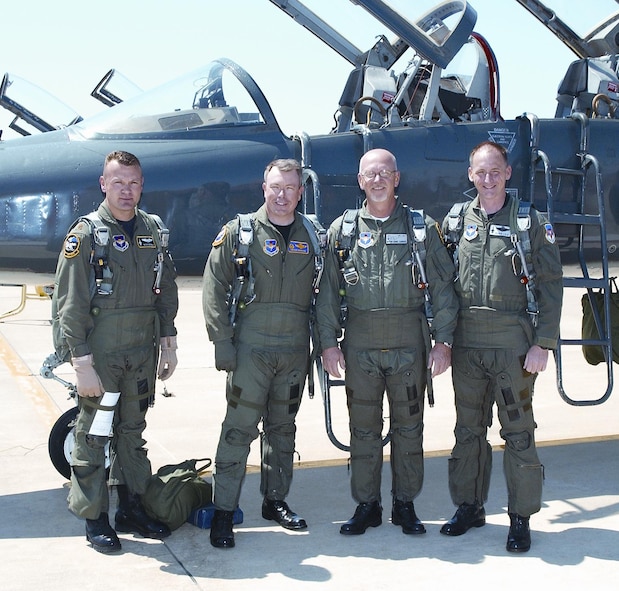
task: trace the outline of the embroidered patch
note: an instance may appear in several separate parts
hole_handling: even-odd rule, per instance
[[[371,232],[362,232],[359,234],[358,245],[362,248],[368,248],[374,245],[375,241],[373,236]]]
[[[407,244],[408,238],[406,234],[386,234],[386,245],[394,245]]]
[[[121,252],[125,251],[130,247],[124,235],[113,235],[113,245],[115,249]]]
[[[136,241],[138,248],[156,248],[156,244],[154,238],[151,236],[137,236]]]
[[[227,229],[226,226],[223,226],[215,238],[212,243],[212,247],[217,247],[221,245],[223,243],[227,233]]]
[[[298,254],[309,254],[309,245],[307,242],[295,241],[290,241],[288,248],[288,252]]]
[[[64,244],[64,255],[66,259],[72,258],[78,255],[80,250],[81,240],[78,236],[73,234],[69,234],[66,238]]]
[[[490,236],[509,237],[511,236],[510,226],[491,224],[489,232]]]
[[[469,241],[473,240],[478,236],[478,232],[477,225],[475,224],[469,224],[465,229],[464,234],[464,238]]]
[[[280,251],[279,246],[276,239],[265,239],[263,251],[269,256],[273,256],[277,255]]]
[[[555,244],[556,238],[553,227],[551,223],[545,223],[544,227],[545,229],[545,237],[547,241],[551,244]]]

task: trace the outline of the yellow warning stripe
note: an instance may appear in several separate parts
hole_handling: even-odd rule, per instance
[[[20,391],[30,400],[38,413],[48,426],[51,428],[61,414],[61,409],[55,404],[46,390],[40,383],[36,375],[32,373],[26,364],[11,346],[4,336],[0,332],[0,358],[4,363],[8,369],[11,376],[16,382]]]

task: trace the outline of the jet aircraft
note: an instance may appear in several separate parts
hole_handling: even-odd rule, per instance
[[[475,31],[477,14],[472,4],[464,0],[443,1],[424,15],[405,18],[383,0],[353,0],[395,35],[392,40],[381,35],[370,49],[361,50],[297,0],[269,0],[351,63],[351,73],[345,81],[331,132],[313,136],[300,132],[290,137],[282,133],[269,102],[250,74],[229,59],[222,58],[149,92],[138,92],[126,101],[107,95],[111,107],[95,116],[21,138],[0,141],[0,264],[4,267],[53,272],[67,228],[78,217],[95,209],[102,200],[98,180],[106,153],[120,148],[135,153],[142,161],[146,182],[140,207],[159,215],[170,229],[170,246],[180,274],[201,274],[213,239],[223,223],[239,212],[255,210],[263,201],[261,187],[264,164],[275,158],[294,157],[302,161],[307,181],[303,208],[326,226],[345,209],[359,206],[361,197],[357,182],[357,163],[366,150],[382,146],[396,154],[401,174],[399,198],[439,220],[471,190],[466,174],[469,151],[479,142],[490,139],[507,147],[513,171],[509,189],[549,214],[565,257],[576,252],[583,275],[564,284],[609,292],[609,268],[619,244],[619,77],[619,10],[582,38],[539,0],[516,0],[574,52],[575,59],[559,83],[555,118],[540,119],[532,112],[507,121],[501,116],[499,64],[483,33]],[[591,251],[602,264],[600,284],[591,278],[585,258]],[[17,100],[8,101],[17,117],[33,115]]]

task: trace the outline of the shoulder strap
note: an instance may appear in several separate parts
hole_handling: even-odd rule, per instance
[[[412,209],[407,206],[404,206],[408,213],[409,236],[411,252],[411,261],[416,272],[413,273],[413,283],[424,292],[424,303],[426,318],[430,326],[433,319],[433,314],[429,286],[425,269],[426,263],[426,247],[425,243],[427,235],[427,231],[425,221],[425,217],[423,209]]]
[[[110,232],[108,226],[104,224],[95,210],[86,215],[81,217],[78,221],[83,221],[89,225],[91,232],[91,248],[90,263],[94,272],[94,284],[91,276],[91,298],[96,294],[103,295],[110,295],[112,292],[112,274],[108,265],[108,252],[110,236]]]
[[[235,275],[228,300],[229,322],[232,327],[236,323],[237,311],[239,306],[241,293],[245,284],[247,283],[247,288],[242,305],[247,305],[255,299],[255,292],[254,288],[255,282],[253,275],[251,261],[249,254],[249,248],[253,241],[254,232],[253,227],[253,214],[249,213],[237,214],[238,224],[238,228],[233,255],[233,260],[235,268]]]
[[[303,223],[311,240],[314,253],[314,259],[315,269],[313,283],[314,294],[318,294],[321,277],[323,273],[326,247],[327,241],[327,235],[326,231],[319,221],[315,214],[299,214]]]
[[[522,269],[520,279],[526,288],[527,300],[527,310],[534,328],[537,324],[539,310],[536,298],[536,278],[532,258],[532,250],[529,232],[531,221],[530,215],[531,203],[527,201],[519,201],[517,208],[512,205],[512,218],[510,221],[511,239],[520,259]],[[515,215],[515,224],[513,219]]]

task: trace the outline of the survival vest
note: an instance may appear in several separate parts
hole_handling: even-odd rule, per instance
[[[424,212],[420,209],[412,209],[404,205],[405,210],[408,211],[408,232],[411,251],[411,260],[407,263],[411,266],[412,280],[419,289],[423,290],[425,314],[429,325],[431,325],[433,318],[432,305],[427,277],[425,269],[426,263],[426,229]],[[343,219],[336,242],[336,253],[340,266],[340,270],[346,284],[353,285],[357,283],[359,279],[358,273],[354,266],[350,257],[353,242],[357,237],[357,224],[359,209],[347,209],[343,215]],[[340,320],[344,326],[347,316],[347,306],[344,292],[341,297],[340,310]]]
[[[108,265],[108,257],[110,238],[110,231],[100,218],[98,212],[94,211],[77,219],[71,227],[70,232],[78,223],[83,222],[90,226],[91,244],[91,249],[89,261],[92,267],[92,271],[90,279],[90,294],[91,300],[96,295],[112,295],[113,274]],[[155,241],[157,249],[157,261],[154,268],[155,276],[153,287],[153,292],[157,294],[161,292],[160,286],[163,270],[164,256],[167,252],[169,241],[169,231],[159,216],[152,214],[141,215]],[[52,321],[52,331],[54,348],[58,359],[62,362],[69,362],[71,357],[69,346],[60,327],[58,311],[54,309]]]
[[[529,230],[531,225],[531,219],[530,215],[531,203],[526,201],[520,201],[517,210],[510,220],[510,238],[520,263],[520,271],[514,270],[520,281],[526,287],[527,301],[527,310],[533,326],[537,325],[539,310],[535,294],[536,286],[536,278],[532,258]],[[445,244],[453,258],[457,274],[459,273],[458,246],[463,230],[463,219],[472,201],[454,203],[447,216],[447,224],[444,230]]]
[[[254,289],[255,281],[252,270],[251,258],[249,254],[249,248],[253,241],[253,214],[237,214],[239,223],[236,243],[233,252],[233,259],[235,267],[235,277],[228,298],[229,322],[232,327],[236,322],[238,310],[252,303],[256,297]],[[298,212],[310,238],[314,254],[314,275],[312,284],[313,290],[311,305],[311,316],[315,315],[315,305],[321,279],[324,269],[324,262],[327,238],[326,231],[322,226],[315,215]],[[241,292],[246,283],[247,288],[241,302]]]

